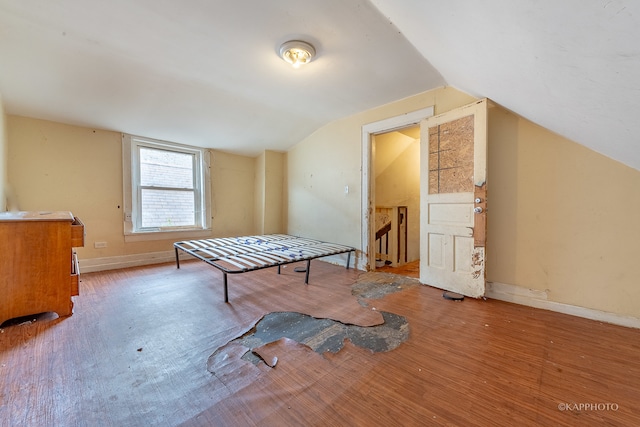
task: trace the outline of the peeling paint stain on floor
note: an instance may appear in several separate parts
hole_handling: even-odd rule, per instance
[[[212,374],[222,373],[233,359],[241,359],[256,366],[275,367],[278,361],[277,355],[265,353],[265,346],[283,339],[292,340],[320,354],[327,352],[336,353],[343,348],[347,339],[354,345],[373,352],[387,352],[396,348],[409,337],[409,325],[405,317],[389,312],[379,311],[384,323],[374,326],[362,326],[350,324],[327,318],[318,318],[298,312],[274,312],[266,314],[247,332],[217,349],[208,359],[208,369]],[[379,273],[371,272],[361,274],[356,283],[352,285],[351,292],[362,306],[367,307],[369,299],[380,299],[387,295],[420,285],[419,280],[390,273]]]
[[[386,273],[368,272],[360,275],[354,285],[352,285],[352,295],[356,296],[361,306],[368,306],[366,299],[380,299],[387,295],[413,287],[421,285],[418,279],[403,276],[391,273]]]
[[[259,320],[253,328],[243,335],[231,341],[226,345],[218,349],[209,359],[209,371],[214,372],[221,353],[227,351],[229,347],[243,346],[247,350],[240,358],[256,365],[262,362],[274,367],[278,360],[267,360],[250,350],[258,348],[282,338],[288,338],[307,346],[316,352],[321,354],[328,351],[335,354],[342,349],[346,339],[358,346],[374,352],[384,352],[393,350],[409,337],[409,326],[405,317],[394,314],[380,311],[385,323],[380,325],[368,327],[346,324],[330,319],[318,319],[305,314],[293,312],[279,312],[269,313]]]

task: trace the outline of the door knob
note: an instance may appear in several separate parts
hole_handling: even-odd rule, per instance
[[[474,209],[474,213],[482,213],[483,211],[482,207],[475,207]]]

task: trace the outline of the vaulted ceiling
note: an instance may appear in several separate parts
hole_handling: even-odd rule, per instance
[[[371,0],[389,18],[442,75],[447,83],[475,96],[488,98],[524,117],[561,135],[635,168],[640,169],[640,3],[635,0],[482,0],[449,0],[433,1],[411,0]]]
[[[0,92],[7,113],[117,131],[253,155],[265,149],[285,150],[330,121],[447,84],[479,97],[487,97],[540,125],[640,170],[640,101],[640,2],[633,0],[524,0],[520,1],[496,0],[268,0],[215,1],[127,0],[0,0]],[[291,39],[303,39],[315,45],[318,57],[304,68],[293,69],[276,55],[280,44]]]

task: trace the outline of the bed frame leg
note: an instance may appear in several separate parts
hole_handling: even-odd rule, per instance
[[[311,261],[310,258],[307,262],[305,274],[305,284],[308,284],[309,275],[310,269],[310,265]]]
[[[224,299],[225,303],[228,303],[229,301],[228,294],[228,290],[227,273],[223,272],[224,293]]]
[[[348,254],[347,256],[346,269],[349,269],[351,253],[351,251],[346,254]]]
[[[281,265],[278,265],[277,273],[280,274],[281,274]]]
[[[181,268],[180,267],[179,256],[178,249],[177,247],[173,248],[175,249],[176,263],[177,269]]]

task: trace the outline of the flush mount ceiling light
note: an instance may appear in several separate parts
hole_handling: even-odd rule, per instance
[[[292,40],[293,41],[288,41],[282,44],[280,48],[280,55],[282,59],[289,63],[294,67],[297,68],[301,65],[311,62],[316,53],[315,48],[310,44],[302,41]]]

